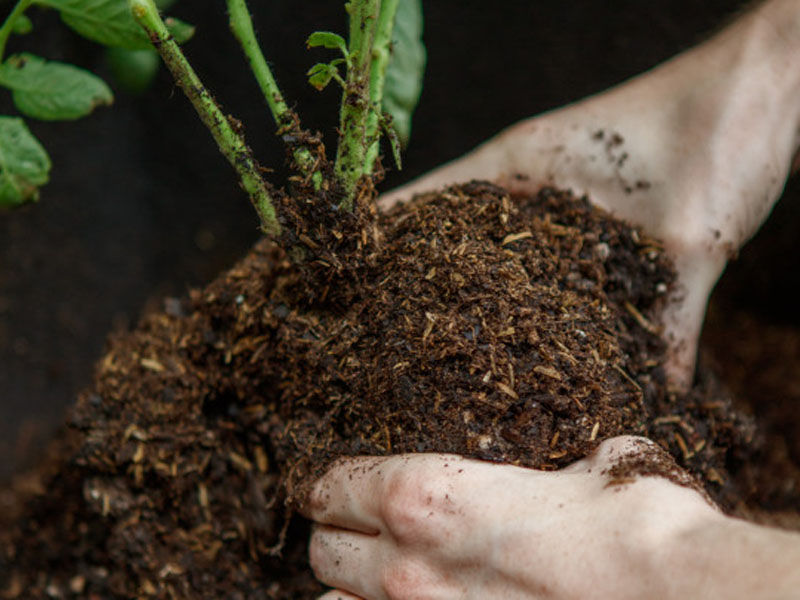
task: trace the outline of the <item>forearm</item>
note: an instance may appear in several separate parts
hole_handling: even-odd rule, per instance
[[[779,107],[781,116],[788,123],[795,123],[800,110],[800,104],[797,100],[800,95],[800,0],[768,0],[758,4],[718,36],[719,40],[740,47],[742,60],[745,66],[742,71],[753,85],[761,88],[770,99],[769,105],[774,109]]]
[[[737,519],[725,517],[715,517],[704,524],[681,533],[676,540],[664,569],[668,586],[667,598],[724,598],[731,600],[759,598],[764,599],[797,598],[800,587],[800,534],[760,526]]]

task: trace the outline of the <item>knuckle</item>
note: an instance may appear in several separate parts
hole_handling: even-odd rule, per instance
[[[651,440],[639,436],[623,435],[608,439],[599,444],[591,458],[596,464],[609,464],[616,461],[625,456],[632,456],[640,453],[644,450],[653,446],[654,444]]]
[[[389,600],[404,600],[408,599],[423,600],[433,597],[431,586],[432,579],[430,571],[426,565],[416,560],[405,558],[401,558],[388,565],[383,572],[381,584],[385,595]]]
[[[435,480],[425,477],[423,473],[410,474],[406,472],[399,472],[389,478],[381,505],[382,517],[392,535],[401,543],[423,542],[440,539],[446,527],[447,513],[444,506],[447,496]]]
[[[317,512],[321,511],[325,508],[330,495],[327,489],[327,486],[318,481],[307,495],[302,505],[303,509],[308,512]]]

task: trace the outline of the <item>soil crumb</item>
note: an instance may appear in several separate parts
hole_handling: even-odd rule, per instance
[[[663,448],[644,439],[637,439],[617,457],[613,465],[600,473],[608,477],[607,487],[620,487],[634,482],[641,477],[661,477],[675,484],[692,489],[701,494],[710,504],[714,504],[699,479],[689,473],[678,465],[674,458],[667,453]]]

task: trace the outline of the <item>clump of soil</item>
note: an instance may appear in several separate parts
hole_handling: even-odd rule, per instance
[[[666,391],[662,366],[665,351],[654,320],[675,277],[657,242],[564,192],[546,189],[533,198],[511,198],[503,189],[475,182],[423,197],[379,219],[380,240],[363,243],[370,253],[340,276],[315,279],[309,294],[309,272],[323,272],[328,263],[301,269],[269,241],[260,242],[246,258],[212,284],[182,300],[167,300],[164,312],[148,315],[134,332],[116,336],[98,367],[93,387],[81,396],[66,430],[38,471],[3,497],[5,512],[0,518],[0,586],[9,598],[50,595],[54,597],[311,598],[320,592],[305,564],[306,527],[301,520],[287,518],[311,481],[338,455],[443,452],[554,470],[588,454],[601,440],[624,433],[648,435],[699,478],[715,500],[730,508],[742,497],[727,467],[743,462],[754,436],[750,422],[735,415],[710,381],[683,398]]]

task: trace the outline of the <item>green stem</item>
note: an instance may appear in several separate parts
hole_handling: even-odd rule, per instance
[[[210,131],[222,153],[237,171],[242,185],[248,194],[261,220],[262,229],[268,234],[276,236],[281,232],[271,197],[250,150],[247,146],[241,133],[236,131],[231,121],[222,111],[214,99],[204,86],[171,36],[159,15],[153,0],[129,0],[129,7],[135,19],[146,32],[178,84],[190,100],[202,121]]]
[[[344,192],[341,208],[348,210],[353,209],[357,183],[366,172],[365,165],[367,138],[367,121],[370,110],[370,69],[372,60],[372,49],[379,10],[380,0],[352,0],[345,5],[350,15],[349,40],[349,54],[351,59],[347,74],[340,112],[340,133],[334,170]]]
[[[18,17],[22,15],[27,8],[35,1],[33,0],[19,0],[0,28],[0,61],[3,58],[7,41],[13,29],[13,27]]]
[[[391,39],[399,0],[382,0],[373,47],[370,77],[370,100],[373,108],[368,115],[366,137],[370,142],[365,161],[365,172],[371,174],[377,161],[379,149],[379,113],[382,103],[386,72],[391,55]]]
[[[227,0],[230,27],[242,48],[279,129],[289,128],[293,123],[293,117],[292,112],[287,105],[257,41],[252,22],[245,0]],[[320,188],[322,181],[322,174],[318,171],[314,171],[316,161],[310,150],[305,147],[300,147],[294,150],[294,158],[303,175],[307,177],[311,176],[316,188]]]

